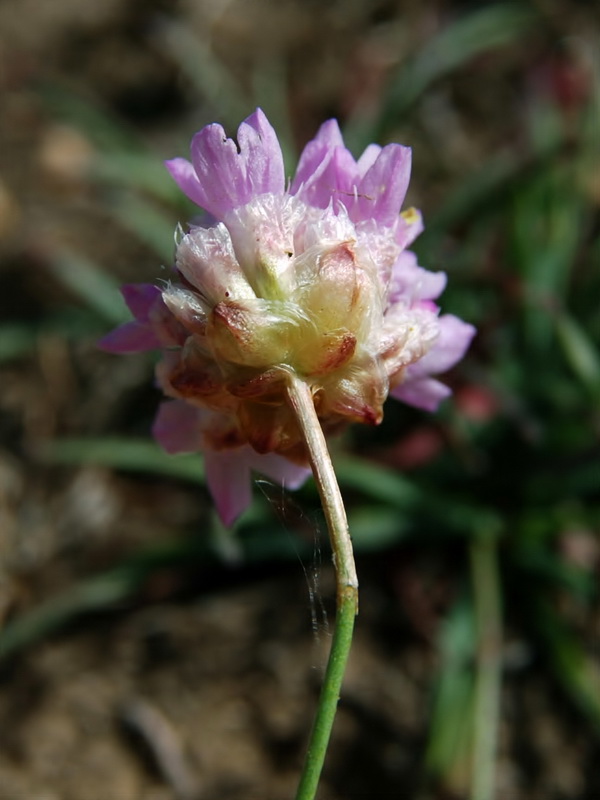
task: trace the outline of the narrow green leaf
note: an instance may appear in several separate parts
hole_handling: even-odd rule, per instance
[[[383,140],[390,129],[423,95],[432,84],[480,55],[496,48],[506,46],[528,32],[536,17],[527,6],[514,3],[500,3],[479,9],[442,28],[439,34],[426,43],[410,61],[401,63],[389,82],[389,86],[377,119],[371,123],[364,113],[352,120],[345,133],[350,147],[360,151],[371,141]]]
[[[19,650],[58,630],[71,621],[84,614],[98,612],[112,608],[117,604],[125,601],[135,593],[149,574],[156,570],[168,567],[182,568],[193,560],[215,558],[211,551],[209,537],[199,536],[170,540],[141,549],[118,566],[103,573],[77,582],[60,594],[46,600],[38,606],[12,621],[0,631],[0,660],[7,658]]]
[[[12,359],[17,358],[30,352],[34,349],[37,341],[37,331],[35,327],[25,324],[7,324],[0,326],[0,362],[8,361]]]
[[[99,315],[111,323],[120,323],[129,319],[130,315],[118,289],[119,285],[116,280],[91,261],[81,255],[65,249],[58,249],[50,254],[49,267],[59,281],[82,300]]]
[[[406,508],[420,499],[421,493],[417,486],[399,475],[385,468],[367,460],[346,456],[335,460],[336,475],[342,487],[360,492],[373,499],[396,506],[402,506]]]
[[[165,265],[171,265],[174,260],[175,247],[174,242],[174,234],[177,222],[176,218],[161,211],[154,204],[128,192],[113,199],[110,208],[110,212],[117,222],[137,236],[139,240],[154,250],[162,260]]]
[[[573,371],[584,385],[592,392],[597,395],[600,390],[600,352],[582,326],[570,315],[566,311],[556,315],[556,331],[566,359]]]
[[[175,204],[181,201],[181,192],[170,176],[160,158],[155,153],[131,152],[120,152],[100,153],[93,158],[90,168],[90,173],[93,178],[130,189],[135,189],[146,192],[158,199]]]
[[[351,532],[353,544],[357,552],[377,551],[396,543],[404,538],[410,526],[407,514],[403,514],[396,509],[380,506],[373,506],[365,505],[348,511],[349,528]]]
[[[556,677],[579,708],[592,722],[600,738],[600,670],[595,662],[587,656],[578,640],[566,628],[548,604],[544,602],[538,602],[536,621],[545,641]]]
[[[253,100],[245,95],[231,74],[213,52],[209,38],[174,19],[170,19],[162,25],[158,33],[170,54],[177,62],[192,85],[196,87],[200,96],[204,101],[208,100],[219,112],[224,122],[237,128],[241,120],[253,110]]]
[[[144,149],[141,139],[121,121],[117,119],[106,109],[86,98],[64,88],[57,84],[46,83],[38,87],[38,92],[54,117],[62,119],[80,130],[96,145],[102,150],[120,152],[128,150],[139,153]]]
[[[15,652],[57,629],[74,617],[82,613],[104,609],[122,600],[130,594],[137,582],[137,576],[124,568],[118,568],[110,572],[76,585],[60,596],[44,603],[21,618],[16,620],[0,631],[0,660],[10,656]]]
[[[443,777],[445,785],[464,790],[469,777],[472,734],[472,719],[474,699],[474,675],[472,665],[475,653],[476,641],[474,610],[470,601],[464,595],[457,602],[442,626],[439,639],[440,657],[440,672],[435,690],[426,758],[429,770]]]
[[[104,439],[70,439],[51,441],[38,448],[37,455],[43,462],[69,465],[85,463],[99,465],[121,470],[160,474],[179,479],[202,483],[204,479],[202,459],[199,455],[169,455],[153,441],[113,438]]]

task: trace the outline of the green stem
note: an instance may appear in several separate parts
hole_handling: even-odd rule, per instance
[[[316,715],[295,800],[314,800],[317,790],[335,717],[341,688],[352,640],[354,622],[358,609],[358,583],[345,509],[323,432],[315,410],[310,387],[293,373],[288,380],[288,398],[302,432],[316,484],[320,495],[331,543],[336,574],[337,614],[335,630]]]
[[[498,572],[496,537],[490,535],[475,538],[471,546],[471,564],[476,614],[477,646],[473,739],[471,786],[470,800],[493,800],[494,794],[498,731],[500,707],[501,673],[502,618],[500,584]]]

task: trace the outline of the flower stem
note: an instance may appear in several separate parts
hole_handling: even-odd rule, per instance
[[[354,622],[358,609],[358,582],[345,509],[323,432],[315,410],[310,387],[293,373],[288,380],[288,398],[302,432],[316,484],[319,492],[330,538],[336,575],[337,611],[336,625],[315,719],[295,800],[313,800],[315,797],[337,708],[343,678],[352,640]]]
[[[502,616],[500,586],[498,571],[496,537],[492,535],[476,537],[471,546],[471,565],[476,615],[477,645],[473,745],[470,800],[493,800],[500,703],[501,675]]]

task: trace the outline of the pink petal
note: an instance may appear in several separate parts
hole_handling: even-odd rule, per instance
[[[447,386],[432,378],[422,378],[413,380],[408,379],[390,392],[391,396],[410,405],[432,412],[436,411],[440,403],[453,393]]]
[[[161,343],[152,329],[149,325],[135,321],[130,321],[118,327],[104,336],[97,342],[97,346],[104,351],[113,353],[122,354],[141,352],[155,349],[161,346]]]
[[[285,186],[285,173],[282,153],[276,133],[268,121],[263,111],[259,108],[240,125],[238,132],[238,141],[240,148],[240,155],[244,156],[248,179],[253,196],[260,194],[280,194],[284,192]]]
[[[128,307],[136,319],[142,322],[148,322],[150,311],[161,294],[161,290],[157,286],[150,284],[126,284],[121,287],[121,292]]]
[[[424,225],[422,215],[420,211],[414,208],[410,210],[410,215],[407,219],[403,214],[398,218],[395,236],[396,243],[403,249],[409,246],[424,230]]]
[[[316,136],[306,144],[300,157],[296,173],[290,189],[290,194],[296,194],[302,185],[306,184],[319,169],[325,160],[329,157],[335,148],[344,146],[342,136],[336,119],[331,119],[322,124]]]
[[[362,178],[375,162],[377,159],[382,149],[381,146],[374,144],[369,144],[357,161],[358,174]]]
[[[226,526],[230,526],[241,513],[251,504],[252,496],[250,467],[248,463],[246,448],[238,448],[234,450],[218,452],[207,450],[205,456],[206,481],[214,500],[219,515]]]
[[[314,139],[308,142],[301,154],[295,176],[290,187],[290,194],[296,195],[309,204],[317,207],[326,208],[331,198],[331,189],[336,187],[332,182],[330,174],[324,177],[336,150],[340,149],[346,152],[354,165],[354,160],[344,147],[343,140],[337,121],[332,119],[323,123]]]
[[[322,124],[312,142],[317,142],[329,149],[333,149],[337,147],[344,147],[344,141],[338,123],[336,119],[330,119]]]
[[[202,417],[202,412],[190,404],[179,400],[170,400],[161,403],[153,424],[152,431],[154,437],[167,453],[172,454],[187,452],[197,452],[203,448],[203,438],[201,425]]]
[[[456,364],[464,355],[476,331],[474,327],[452,315],[445,315],[439,318],[440,333],[436,343],[424,357],[406,369],[403,383],[392,390],[391,395],[397,399],[428,411],[435,411],[442,400],[450,395],[451,391],[448,387],[431,377],[431,375],[444,372]]]
[[[349,151],[344,148],[337,148],[328,153],[321,166],[307,181],[301,188],[297,195],[307,204],[320,208],[326,208],[333,199],[335,209],[340,202],[347,207],[355,200],[355,188],[358,181],[358,175],[355,162]]]
[[[409,183],[411,167],[411,149],[397,144],[390,144],[383,148],[379,155],[360,183],[358,189],[359,199],[360,219],[374,218],[382,224],[391,226],[396,220],[400,211]]]
[[[255,195],[267,193],[284,193],[284,170],[282,153],[275,133],[260,108],[239,126],[238,133],[239,149],[231,138],[226,137],[223,127],[217,124],[208,125],[193,137],[191,148],[193,165],[198,181],[194,199],[199,205],[218,219],[222,219],[229,210],[247,204]]]
[[[204,207],[204,203],[206,198],[193,165],[184,158],[175,158],[164,162],[167,169],[183,193],[199,206]]]
[[[296,489],[302,486],[311,473],[310,468],[300,466],[277,454],[272,453],[264,455],[253,452],[250,459],[250,464],[253,470],[268,477],[285,488]]]
[[[476,332],[474,327],[453,315],[448,314],[439,317],[439,336],[436,342],[429,352],[418,362],[409,368],[410,374],[427,375],[442,373],[448,370],[463,358]]]
[[[219,219],[235,205],[247,203],[247,191],[245,170],[234,141],[226,137],[223,127],[217,124],[212,124],[205,127],[193,137],[191,146],[192,162],[199,181],[199,205]]]
[[[255,296],[237,261],[230,235],[224,224],[220,223],[208,229],[193,228],[183,239],[178,247],[176,263],[178,269],[188,282],[199,291],[201,297],[205,298],[214,306],[230,295],[238,300]]]
[[[416,255],[411,251],[403,251],[396,261],[392,269],[389,290],[389,304],[391,305],[402,300],[409,304],[436,299],[443,291],[447,282],[447,275],[442,272],[430,272],[419,266]]]

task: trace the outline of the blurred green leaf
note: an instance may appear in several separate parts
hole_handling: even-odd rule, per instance
[[[179,479],[202,483],[204,479],[203,461],[199,455],[169,455],[153,441],[113,438],[104,439],[69,439],[52,441],[40,446],[37,451],[38,457],[45,462],[69,465],[87,463],[136,472],[160,474]]]
[[[349,146],[357,152],[362,150],[372,141],[382,141],[388,132],[423,95],[433,83],[488,51],[510,44],[530,31],[536,17],[529,7],[515,3],[501,3],[476,10],[442,28],[440,32],[424,45],[410,61],[401,63],[389,79],[388,87],[376,120],[370,121],[368,115],[361,109],[361,116],[350,121],[345,131],[345,136]]]
[[[523,163],[513,152],[501,151],[490,158],[485,165],[466,175],[461,175],[460,179],[427,222],[426,230],[422,236],[423,242],[418,245],[429,250],[439,246],[439,237],[449,229],[472,217],[480,219],[487,209],[497,201],[498,194],[509,187],[510,183],[518,176],[523,168]]]
[[[76,616],[86,612],[104,610],[125,599],[139,583],[139,575],[126,567],[121,566],[110,572],[71,587],[68,591],[54,599],[49,600],[20,618],[10,623],[0,631],[0,660],[7,658],[16,652],[58,629]]]
[[[156,36],[179,65],[183,73],[197,90],[199,97],[210,102],[224,122],[236,130],[241,120],[254,110],[254,100],[246,95],[230,73],[212,50],[210,39],[175,19],[168,19],[156,32]]]
[[[47,599],[37,607],[11,622],[0,630],[0,660],[9,657],[19,650],[60,629],[74,619],[84,614],[108,610],[129,599],[140,587],[149,574],[159,569],[174,567],[181,568],[191,562],[214,559],[210,544],[210,538],[199,535],[180,540],[175,539],[145,548],[125,560],[117,567],[99,575],[88,578],[74,585],[56,597]]]
[[[53,116],[70,124],[84,133],[91,142],[104,152],[115,152],[130,151],[140,154],[144,149],[142,141],[132,130],[105,108],[98,105],[88,97],[79,96],[71,90],[67,90],[57,84],[46,83],[38,87],[38,92]]]
[[[409,509],[421,496],[421,492],[417,485],[395,473],[373,462],[345,455],[335,459],[336,474],[341,486],[347,489],[360,492],[364,495],[396,507],[400,506]]]
[[[408,518],[408,514],[402,514],[399,510],[378,506],[364,505],[348,511],[348,521],[354,547],[357,552],[377,551],[392,545],[404,538],[410,527]]]
[[[171,265],[174,260],[175,247],[174,238],[177,223],[176,218],[160,210],[150,202],[132,193],[124,193],[123,195],[113,198],[110,208],[110,212],[118,223],[133,233],[138,239],[156,252],[165,264]]]
[[[528,107],[529,126],[529,135],[533,149],[540,156],[553,153],[564,139],[563,118],[556,104],[538,96],[534,96],[531,100]]]
[[[547,351],[552,341],[553,314],[564,305],[576,254],[580,241],[581,226],[584,216],[581,197],[574,191],[573,174],[557,167],[543,169],[527,184],[521,187],[515,196],[515,206],[512,220],[516,263],[524,281],[526,303],[524,307],[524,318],[527,343],[537,352]]]
[[[248,564],[296,560],[310,557],[312,551],[306,543],[271,525],[266,527],[261,526],[239,538],[232,558],[230,549],[225,550],[218,531],[210,530],[200,531],[184,539],[175,538],[143,548],[123,561],[118,567],[81,581],[55,597],[47,599],[37,607],[10,622],[0,630],[0,661],[10,657],[20,650],[59,630],[82,615],[107,611],[122,603],[130,601],[148,577],[159,570],[172,569],[183,571],[188,567],[208,566],[213,571],[219,568],[227,570]]]
[[[111,323],[120,323],[129,319],[130,315],[119,291],[119,283],[111,276],[89,260],[81,255],[65,249],[55,249],[49,253],[49,268],[59,281],[82,300],[101,317]]]
[[[263,61],[258,63],[253,78],[253,88],[257,106],[261,107],[276,131],[282,149],[286,175],[290,176],[294,174],[298,157],[291,120],[290,105],[288,99],[288,79],[286,67],[280,56]]]
[[[132,152],[125,151],[121,152],[103,152],[96,155],[91,162],[90,171],[92,178],[127,188],[145,192],[163,201],[176,205],[181,204],[181,191],[169,174],[159,157],[155,153]]]
[[[39,323],[8,324],[0,326],[0,363],[28,355],[35,350],[40,340],[49,336],[56,336],[68,339],[78,339],[99,336],[101,328],[98,322],[90,317],[89,312],[78,309],[59,309],[61,310],[44,319]]]
[[[391,82],[379,124],[384,129],[393,120],[398,118],[436,81],[488,51],[511,43],[529,31],[535,19],[531,9],[522,4],[507,3],[491,5],[475,10],[442,29],[440,33],[423,46],[412,62],[399,68],[397,75]]]
[[[440,659],[440,672],[436,682],[426,756],[427,767],[434,773],[443,777],[446,785],[459,790],[464,788],[469,778],[474,696],[474,681],[473,664],[475,653],[476,639],[474,611],[470,600],[463,595],[456,603],[442,624],[439,637]]]
[[[28,353],[35,348],[37,341],[37,331],[35,327],[27,324],[18,324],[6,324],[0,326],[0,362],[8,361]]]
[[[586,388],[596,397],[600,397],[600,352],[583,327],[570,315],[566,312],[562,312],[556,315],[556,328],[559,340],[568,363],[572,370]]]
[[[537,600],[535,620],[547,646],[551,664],[557,679],[579,708],[591,720],[600,739],[600,669],[595,661],[586,654],[580,642],[573,634],[569,632],[556,614],[545,601]]]

